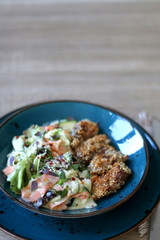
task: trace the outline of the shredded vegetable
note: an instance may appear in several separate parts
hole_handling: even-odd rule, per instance
[[[22,199],[33,204],[35,208],[43,207],[59,210],[86,208],[94,207],[96,204],[92,198],[90,193],[91,189],[91,181],[89,177],[89,171],[83,163],[78,163],[74,158],[70,148],[71,132],[76,122],[76,121],[71,118],[71,119],[54,122],[47,126],[43,126],[33,125],[24,131],[22,135],[14,137],[12,141],[13,149],[8,155],[7,167],[2,171],[7,177],[7,181],[10,182],[10,187],[13,192],[17,194],[21,194]]]

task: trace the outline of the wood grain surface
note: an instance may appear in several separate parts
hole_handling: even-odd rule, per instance
[[[28,104],[44,101],[63,99],[83,100],[108,106],[126,114],[136,120],[139,112],[144,110],[153,116],[160,118],[160,9],[160,1],[125,0],[101,1],[94,1],[90,0],[82,1],[61,0],[19,1],[0,0],[0,116],[10,111]],[[147,240],[149,233],[140,238],[137,229],[121,237],[117,238],[119,240],[136,240],[138,239]],[[0,239],[10,240],[15,239],[0,230]]]

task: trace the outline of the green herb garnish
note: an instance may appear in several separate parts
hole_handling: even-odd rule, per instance
[[[68,194],[68,188],[63,189],[65,190],[60,191],[56,191],[56,194],[60,195],[62,199],[63,198]]]

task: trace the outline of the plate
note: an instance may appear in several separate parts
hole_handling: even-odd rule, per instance
[[[40,208],[36,209],[31,205],[25,202],[17,195],[10,190],[9,183],[6,182],[6,178],[2,173],[0,177],[1,188],[12,200],[26,208],[35,212],[50,216],[68,218],[77,218],[88,217],[103,213],[116,207],[128,200],[139,188],[145,179],[147,173],[149,160],[148,155],[148,151],[144,141],[140,133],[134,125],[130,123],[130,121],[120,114],[111,109],[102,107],[97,105],[84,102],[72,101],[59,101],[55,102],[50,102],[37,104],[28,106],[16,112],[1,124],[0,133],[0,139],[4,139],[0,143],[0,159],[1,157],[0,166],[0,171],[6,167],[6,155],[12,150],[11,141],[14,136],[19,135],[26,129],[33,124],[37,124],[41,125],[47,122],[51,122],[57,119],[63,119],[71,116],[77,120],[81,120],[86,118],[98,123],[101,133],[106,133],[116,149],[121,151],[123,154],[128,155],[127,165],[132,169],[132,175],[127,183],[116,193],[106,197],[97,201],[97,207],[86,209],[62,211],[58,211]]]
[[[54,238],[61,240],[65,239],[68,240],[86,240],[90,239],[94,240],[111,239],[121,235],[131,230],[141,223],[153,213],[159,203],[160,191],[159,184],[160,186],[160,152],[154,140],[148,135],[146,131],[133,121],[130,119],[128,120],[132,121],[145,139],[149,152],[150,161],[147,175],[140,189],[126,202],[120,206],[104,214],[93,217],[81,219],[62,219],[54,218],[31,212],[15,203],[2,192],[0,190],[0,217],[1,229],[13,236],[35,240],[37,239],[41,240],[45,239],[50,240]],[[0,120],[1,123],[8,115]]]

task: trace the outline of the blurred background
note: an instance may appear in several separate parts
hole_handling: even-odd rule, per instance
[[[116,109],[128,115],[134,119],[140,111],[145,110],[149,113],[160,118],[159,104],[160,100],[160,2],[152,0],[96,0],[13,0],[0,0],[0,105],[1,107],[0,114],[3,115],[9,111],[28,104],[42,101],[62,99],[75,99],[88,101],[105,105]]]

